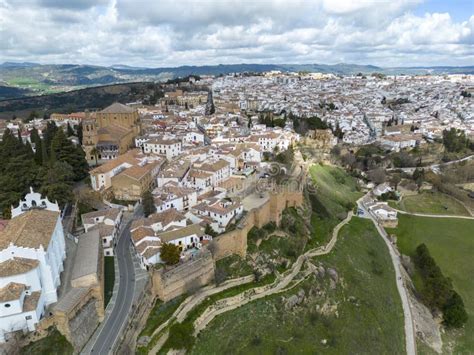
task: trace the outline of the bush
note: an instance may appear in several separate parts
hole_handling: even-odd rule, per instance
[[[176,350],[185,349],[189,351],[195,343],[194,330],[194,325],[190,322],[186,322],[184,323],[175,323],[170,327],[168,340],[167,342],[169,347]]]
[[[453,291],[450,298],[447,301],[443,308],[443,316],[444,320],[443,322],[447,327],[452,328],[459,328],[463,326],[467,322],[468,316],[463,303],[462,299],[457,292]]]
[[[453,327],[457,328],[462,326],[467,320],[468,316],[465,310],[463,301],[459,295],[454,291],[450,280],[444,276],[434,260],[431,256],[428,249],[425,244],[420,244],[416,249],[414,258],[414,262],[422,277],[424,286],[421,293],[424,301],[429,307],[442,311],[444,324],[448,327]]]

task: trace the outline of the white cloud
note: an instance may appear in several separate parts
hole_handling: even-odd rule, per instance
[[[386,0],[337,0],[286,0],[187,0],[162,0],[155,2],[144,0],[68,0],[0,0],[0,61],[19,60],[47,63],[87,63],[105,65],[121,63],[130,65],[167,66],[230,63],[329,63],[346,62],[386,66],[399,65],[468,65],[474,63],[474,15],[464,22],[455,22],[448,13],[427,13],[419,17],[411,13],[421,1],[417,0],[390,1]]]

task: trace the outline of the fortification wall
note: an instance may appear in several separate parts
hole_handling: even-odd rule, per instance
[[[160,299],[165,302],[185,293],[198,288],[213,281],[215,267],[214,260],[218,260],[232,254],[236,254],[245,257],[247,249],[247,235],[251,228],[255,226],[259,228],[270,222],[274,222],[279,226],[283,211],[286,207],[296,207],[302,205],[303,201],[303,195],[301,191],[287,191],[283,192],[275,193],[270,194],[269,199],[263,205],[248,212],[242,219],[236,228],[213,239],[213,254],[205,250],[195,259],[187,262],[173,269],[169,270],[162,269],[153,272],[152,276],[153,290],[154,294]]]
[[[153,272],[152,276],[153,290],[154,294],[160,299],[165,302],[183,294],[194,290],[213,281],[215,268],[214,261],[210,252],[204,249],[196,258],[188,261],[170,270],[161,269]]]
[[[283,210],[288,207],[295,207],[303,205],[303,195],[301,191],[283,191],[285,192],[272,193],[266,203],[248,212],[247,214],[239,224],[235,230],[223,234],[215,238],[213,242],[215,248],[214,257],[217,261],[232,254],[236,254],[245,257],[247,249],[247,235],[251,228],[255,227],[260,228],[270,222],[274,222],[278,225],[280,224]]]

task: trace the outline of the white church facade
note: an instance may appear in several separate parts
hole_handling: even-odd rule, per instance
[[[63,269],[63,262],[66,256],[65,240],[59,206],[32,190],[16,207],[12,207],[12,218],[7,225],[0,233],[0,342],[7,341],[9,333],[17,331],[34,331],[36,325],[45,314],[46,307],[58,301],[57,290],[61,283],[60,276]]]

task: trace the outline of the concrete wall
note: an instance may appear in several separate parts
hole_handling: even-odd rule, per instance
[[[303,205],[303,195],[301,191],[289,192],[271,193],[269,200],[261,206],[248,212],[241,221],[235,230],[223,234],[215,238],[213,242],[215,246],[214,258],[218,260],[235,253],[245,258],[247,249],[247,234],[254,226],[260,228],[270,222],[274,222],[279,226],[283,211],[286,207],[295,207]]]
[[[214,261],[210,252],[204,249],[197,257],[170,270],[161,269],[159,270],[153,271],[152,277],[153,291],[158,298],[165,302],[170,300],[178,296],[191,291],[209,283],[214,280],[214,272],[215,268]]]

